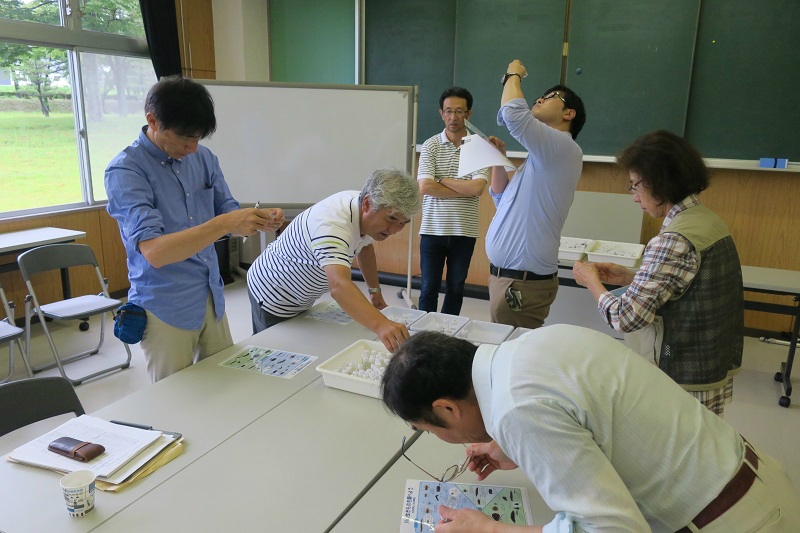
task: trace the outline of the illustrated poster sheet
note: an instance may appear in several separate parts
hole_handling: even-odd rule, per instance
[[[330,302],[306,316],[305,318],[328,322],[340,325],[345,325],[352,322],[352,318],[335,302]]]
[[[312,363],[318,359],[318,357],[254,346],[247,347],[219,365],[221,366],[255,372],[287,379],[291,379]]]
[[[407,480],[400,529],[400,533],[423,532],[430,532],[441,519],[438,509],[440,504],[457,509],[467,508],[479,510],[496,521],[519,525],[533,525],[527,491],[525,488],[497,486],[482,484],[443,483],[434,481]]]

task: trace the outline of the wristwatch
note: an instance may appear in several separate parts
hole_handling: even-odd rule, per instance
[[[380,287],[375,287],[377,288],[368,288],[368,293],[371,294],[381,293],[382,292]]]
[[[434,180],[436,183],[440,183],[444,178],[444,176],[440,176],[442,177],[435,177]]]
[[[507,73],[501,77],[501,84],[504,86],[508,79],[512,76],[517,76],[520,78],[520,82],[522,80],[522,76],[518,73]]]

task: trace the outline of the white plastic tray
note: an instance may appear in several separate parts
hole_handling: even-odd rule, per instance
[[[610,262],[628,267],[635,267],[645,247],[641,244],[624,243],[618,242],[597,240],[593,244],[587,251],[590,262]]]
[[[567,237],[562,236],[560,240],[560,245],[558,255],[558,260],[566,260],[575,261],[583,259],[586,253],[586,250],[592,246],[595,241],[590,239]]]
[[[466,324],[470,321],[470,318],[434,312],[430,312],[421,318],[412,325],[411,329],[417,331],[432,331],[444,333],[453,336]]]
[[[409,308],[405,308],[397,306],[389,306],[381,310],[381,311],[389,320],[404,324],[407,328],[427,314],[428,312]]]
[[[376,350],[381,353],[388,353],[382,343],[368,340],[358,340],[315,368],[322,374],[326,386],[380,399],[380,385],[378,381],[345,374],[337,371],[337,367],[346,367],[349,362],[361,362],[361,356],[365,350]]]
[[[514,326],[481,321],[472,320],[460,329],[455,336],[477,344],[501,344],[514,330]]]
[[[522,335],[528,332],[533,331],[531,328],[517,327],[506,340],[506,342],[514,340],[518,338]]]

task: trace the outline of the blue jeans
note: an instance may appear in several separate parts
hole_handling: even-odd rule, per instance
[[[437,312],[438,296],[441,285],[444,267],[447,263],[446,291],[441,313],[459,315],[463,300],[463,291],[476,239],[462,236],[439,236],[422,234],[420,241],[421,291],[419,301],[419,309],[430,312]]]

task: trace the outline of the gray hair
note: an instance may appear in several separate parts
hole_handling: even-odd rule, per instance
[[[359,196],[359,202],[363,203],[364,197],[369,197],[374,209],[388,208],[409,218],[419,211],[421,203],[421,198],[418,185],[408,173],[392,169],[378,169],[367,180]]]

